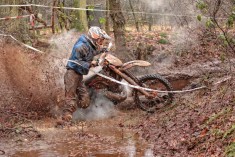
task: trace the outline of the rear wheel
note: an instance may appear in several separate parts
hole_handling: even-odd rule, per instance
[[[156,97],[149,99],[147,98],[137,90],[134,90],[134,100],[135,102],[142,110],[153,113],[156,109],[169,104],[172,102],[173,98],[173,94],[168,92],[160,93],[162,92],[151,91],[147,91]],[[153,74],[155,75],[146,75],[139,78],[139,84],[141,87],[148,88],[155,90],[164,91],[172,91],[172,87],[169,82],[165,78],[158,74]]]

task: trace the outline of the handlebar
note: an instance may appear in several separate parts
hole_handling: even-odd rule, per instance
[[[107,51],[108,52],[109,52],[113,44],[110,42],[108,45],[106,53],[104,53],[100,55],[102,56],[100,56],[98,65],[101,66],[103,65],[104,60],[106,56]]]

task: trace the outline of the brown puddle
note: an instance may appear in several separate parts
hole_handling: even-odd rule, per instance
[[[136,134],[127,129],[123,129],[120,127],[115,127],[112,125],[109,126],[107,122],[103,125],[98,125],[101,123],[92,122],[92,126],[87,126],[83,128],[80,126],[70,128],[62,129],[48,128],[50,129],[41,129],[42,135],[42,139],[38,140],[34,140],[30,142],[27,140],[22,140],[25,142],[20,142],[18,143],[12,142],[5,151],[7,156],[16,157],[67,157],[82,157],[86,156],[91,157],[154,157],[153,153],[151,149],[152,146],[148,144],[144,141]],[[0,146],[1,149],[1,143]]]
[[[170,81],[170,82],[174,90],[181,90],[190,84],[191,79],[178,79],[180,80],[176,80]]]

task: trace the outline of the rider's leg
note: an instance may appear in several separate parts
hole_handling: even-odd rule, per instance
[[[70,121],[72,118],[72,114],[75,110],[76,112],[77,106],[78,97],[77,95],[76,90],[78,86],[82,80],[82,75],[80,75],[73,70],[67,70],[64,77],[65,91],[65,105],[63,111],[62,119],[66,121]]]
[[[78,92],[80,96],[79,95],[80,100],[79,100],[77,105],[78,105],[79,108],[87,108],[89,106],[90,102],[90,96],[88,91],[86,87],[83,82],[80,82],[79,86],[77,90],[77,92]]]

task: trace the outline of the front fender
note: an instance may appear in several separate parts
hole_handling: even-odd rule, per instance
[[[121,68],[124,70],[126,70],[132,67],[137,66],[146,67],[151,65],[152,64],[146,61],[140,60],[133,60],[135,61],[130,61],[126,63],[123,64]]]
[[[87,75],[83,75],[83,81],[86,82],[95,76],[96,74],[97,73],[103,70],[101,69],[104,67],[100,66],[95,66],[97,67],[92,67],[90,71],[89,69],[89,73]]]

